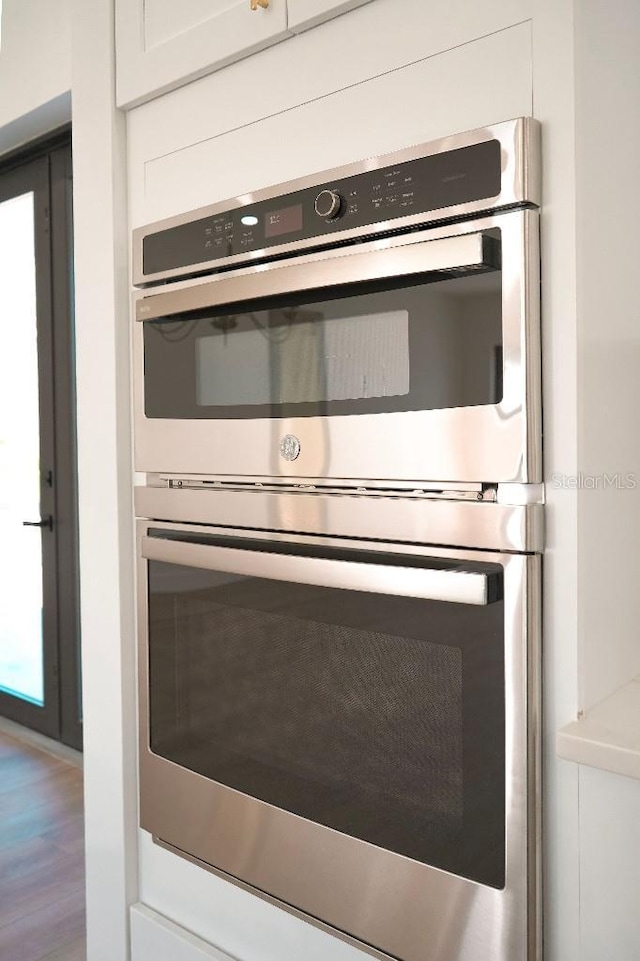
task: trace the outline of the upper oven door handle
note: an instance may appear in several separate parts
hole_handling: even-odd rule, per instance
[[[433,568],[392,566],[375,563],[357,562],[215,546],[144,536],[142,540],[142,556],[150,560],[253,577],[324,587],[485,606],[500,599],[502,595],[502,576],[501,572],[485,573],[467,569],[462,565],[453,569],[440,569],[436,560]]]
[[[211,280],[175,290],[157,292],[140,297],[136,303],[136,320],[144,321],[275,296],[358,283],[404,277],[419,274],[461,274],[500,267],[500,245],[498,240],[483,231],[418,242],[415,236],[368,243],[364,252],[361,248],[342,248],[307,258],[302,262],[277,262],[257,267],[237,275],[222,274]]]

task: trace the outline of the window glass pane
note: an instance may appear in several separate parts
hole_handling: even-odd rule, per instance
[[[42,550],[40,529],[22,526],[24,520],[37,521],[40,516],[40,442],[34,222],[34,195],[27,193],[0,204],[0,329],[2,344],[0,352],[0,544],[0,688],[37,704],[43,704],[42,591]]]

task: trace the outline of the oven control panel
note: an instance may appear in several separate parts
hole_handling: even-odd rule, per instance
[[[243,205],[232,206],[208,216],[193,215],[195,219],[147,232],[142,241],[142,274],[145,279],[167,272],[194,273],[223,266],[230,257],[236,263],[239,255],[249,255],[275,248],[286,250],[288,245],[308,241],[318,247],[318,238],[327,238],[327,243],[339,242],[341,232],[387,223],[392,231],[395,222],[412,215],[423,215],[427,221],[429,212],[486,200],[488,208],[501,191],[501,142],[496,138],[481,142],[371,169]]]

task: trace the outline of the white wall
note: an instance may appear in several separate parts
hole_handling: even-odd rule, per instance
[[[577,349],[576,314],[574,70],[573,48],[574,6],[572,0],[536,0],[533,22],[534,114],[542,124],[543,187],[541,225],[544,471],[546,481],[562,463],[569,472],[577,471]],[[577,547],[577,498],[574,492],[565,492],[562,500],[552,487],[546,488],[543,629],[543,735],[544,925],[545,961],[579,961],[580,907],[578,785],[578,769],[556,759],[554,731],[575,717],[577,709],[577,606],[578,602]]]
[[[634,475],[635,487],[585,489],[579,492],[578,552],[580,561],[579,656],[580,708],[585,711],[640,673],[640,593],[638,587],[640,531],[631,519],[640,517],[640,313],[638,304],[636,240],[640,213],[640,194],[636,189],[640,136],[640,69],[637,62],[640,45],[640,4],[635,0],[582,0],[576,7],[576,65],[577,201],[576,244],[578,260],[579,469],[586,477],[619,474],[622,486],[628,473]]]
[[[114,107],[113,9],[111,0],[73,0],[73,145],[77,379],[82,658],[88,958],[92,961],[126,961],[129,955],[128,907],[136,898],[136,843],[137,803],[136,799],[135,632],[133,620],[133,547],[129,399],[129,310],[124,118]]]
[[[3,0],[0,48],[0,154],[63,124],[71,119],[71,0]]]
[[[636,961],[640,956],[640,839],[640,781],[583,766],[580,770],[580,820],[581,846],[580,855],[581,903],[580,961],[602,961],[609,958],[618,961]]]
[[[638,562],[640,506],[640,332],[635,251],[640,199],[635,187],[640,140],[640,67],[640,5],[634,0],[581,0],[575,6],[576,189],[577,211],[576,221],[578,352],[578,464],[584,477],[634,473],[636,488],[585,489],[579,492],[577,547],[579,565],[578,652],[579,707],[585,711],[640,673]],[[640,781],[585,767],[579,767],[580,876],[580,961],[599,961],[607,956],[620,961],[636,961],[640,956]],[[578,768],[562,761],[564,768]]]

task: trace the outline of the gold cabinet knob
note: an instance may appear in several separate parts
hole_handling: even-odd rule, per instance
[[[250,0],[251,11],[255,11],[260,7],[266,9],[269,5],[269,0]]]

